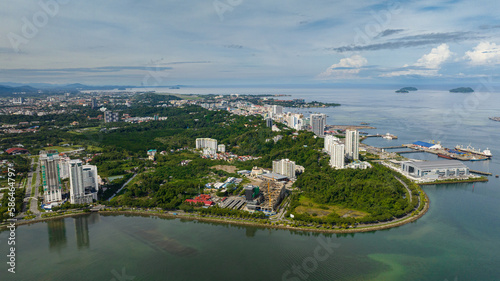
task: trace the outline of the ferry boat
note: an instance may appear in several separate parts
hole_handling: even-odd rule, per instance
[[[491,151],[488,148],[483,151],[476,149],[469,144],[466,148],[460,145],[455,146],[455,148],[457,151],[466,152],[478,155],[483,156],[490,158],[492,157]]]

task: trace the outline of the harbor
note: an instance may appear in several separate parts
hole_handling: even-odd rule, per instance
[[[413,152],[419,151],[422,152],[426,152],[434,154],[441,158],[457,160],[466,161],[480,161],[489,160],[492,156],[491,151],[488,149],[482,151],[474,148],[470,145],[466,147],[458,145],[453,149],[447,148],[442,146],[439,142],[435,143],[435,142],[430,143],[426,142],[418,141],[411,144],[405,144],[402,146],[413,150]],[[409,151],[399,151],[398,153],[409,153]]]

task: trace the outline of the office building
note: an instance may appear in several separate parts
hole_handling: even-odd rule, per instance
[[[469,176],[469,168],[464,164],[460,161],[456,160],[437,160],[435,161],[423,161],[419,162],[407,161],[401,163],[401,168],[403,172],[411,176],[416,178],[427,179],[431,180],[453,178]]]
[[[295,162],[288,159],[281,159],[283,160],[279,160],[273,161],[273,173],[286,176],[290,179],[294,179],[295,178],[295,174],[296,166]]]
[[[359,158],[359,132],[356,130],[346,130],[345,146],[346,150],[346,155],[348,159],[354,160],[358,160]]]
[[[345,145],[337,142],[336,142],[329,144],[329,148],[328,151],[330,155],[330,166],[339,169],[343,169],[345,166]]]
[[[118,122],[120,121],[119,117],[119,113],[118,112],[106,111],[104,113],[104,119],[105,123]]]
[[[40,156],[40,162],[42,177],[42,181],[44,192],[44,204],[55,203],[60,203],[62,200],[62,187],[60,179],[59,170],[59,155],[55,154],[45,154],[43,152]]]
[[[202,149],[207,148],[212,150],[215,151],[217,150],[217,141],[216,139],[206,138],[197,138],[196,141],[196,149]]]
[[[320,137],[324,137],[324,131],[326,124],[326,115],[324,114],[311,114],[310,116],[310,120],[313,133],[318,136]]]

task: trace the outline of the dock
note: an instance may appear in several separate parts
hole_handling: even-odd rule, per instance
[[[487,172],[485,172],[474,170],[469,169],[469,172],[482,175],[492,176],[494,174]]]
[[[435,148],[425,147],[413,144],[404,144],[403,146],[412,150],[417,151],[426,152],[434,154],[442,158],[455,160],[466,161],[474,161],[489,160],[490,158],[483,156],[475,154],[469,153],[462,153],[458,154],[452,150],[442,147]],[[405,153],[407,152],[402,152]]]

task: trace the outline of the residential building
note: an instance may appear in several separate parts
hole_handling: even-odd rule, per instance
[[[157,150],[155,149],[151,149],[147,151],[148,159],[149,160],[153,161],[155,160],[155,156],[157,152]]]
[[[55,154],[47,154],[43,153],[39,155],[42,177],[42,181],[44,192],[44,204],[53,203],[60,203],[62,200],[62,187],[60,179],[59,170],[59,155]]]
[[[279,160],[273,161],[273,173],[283,175],[289,178],[289,179],[293,179],[295,178],[295,174],[296,166],[295,162],[288,159],[281,159],[283,160]]]
[[[333,143],[338,142],[339,142],[339,138],[336,137],[332,135],[326,135],[324,141],[324,151],[329,152],[329,148]]]
[[[208,148],[215,151],[217,150],[217,141],[216,139],[206,138],[197,138],[196,141],[196,149],[201,149]]]
[[[310,120],[313,133],[318,136],[320,137],[324,137],[324,131],[326,124],[326,115],[324,114],[311,114],[310,116]]]
[[[60,157],[59,160],[59,169],[60,179],[62,180],[68,178],[69,178],[69,167],[68,163],[70,160],[70,158],[66,156],[64,157]]]
[[[99,190],[99,178],[97,168],[97,166],[93,165],[83,165],[82,168],[83,185],[85,192],[86,195],[90,194],[92,195],[92,199],[97,200],[97,194]]]
[[[74,160],[70,160],[68,163],[69,167],[70,183],[70,204],[85,204],[92,203],[92,194],[86,194],[85,190],[84,181],[83,168],[83,164],[81,160],[78,159]]]
[[[346,145],[346,155],[348,159],[354,160],[358,160],[359,158],[359,132],[356,130],[346,130],[345,147]]]
[[[329,146],[327,150],[329,153],[331,158],[330,159],[330,166],[339,169],[343,169],[345,166],[345,145],[337,142],[334,142],[329,144]]]
[[[226,148],[224,144],[220,144],[217,146],[217,150],[222,153],[225,153],[226,152]]]

